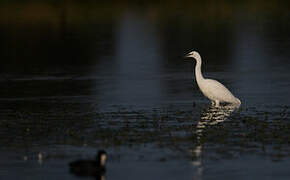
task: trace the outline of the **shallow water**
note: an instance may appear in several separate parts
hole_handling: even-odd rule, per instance
[[[290,131],[289,114],[290,95],[289,70],[290,24],[287,5],[277,1],[262,2],[258,1],[232,3],[224,1],[217,3],[209,1],[202,2],[168,1],[167,5],[151,2],[141,4],[124,1],[119,3],[96,3],[89,1],[80,2],[68,0],[61,3],[48,1],[19,3],[1,2],[0,11],[0,58],[2,62],[0,69],[0,145],[0,177],[6,179],[79,179],[68,172],[68,163],[78,158],[94,158],[98,149],[105,149],[109,155],[106,179],[262,179],[289,179],[289,135]],[[200,92],[192,76],[194,61],[182,57],[191,50],[199,51],[203,59],[202,69],[205,77],[217,79],[226,85],[243,102],[240,108],[229,107],[212,108],[209,101]]]

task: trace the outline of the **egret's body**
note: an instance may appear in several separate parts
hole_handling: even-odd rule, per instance
[[[224,85],[217,81],[212,79],[207,79],[203,78],[203,76],[201,72],[201,67],[202,61],[200,56],[198,52],[194,51],[191,51],[187,56],[187,57],[191,57],[195,59],[196,60],[195,73],[196,80],[199,87],[199,88],[204,95],[205,96],[210,99],[215,106],[219,106],[220,102],[225,102],[235,104],[241,104],[241,101],[232,94]]]

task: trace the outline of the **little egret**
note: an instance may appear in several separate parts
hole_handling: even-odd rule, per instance
[[[190,57],[195,59],[196,60],[195,73],[196,80],[199,87],[199,88],[203,94],[205,96],[211,100],[212,105],[215,105],[217,108],[220,104],[220,102],[224,102],[239,105],[241,104],[241,101],[232,94],[224,85],[217,81],[212,79],[207,79],[203,78],[203,76],[201,72],[201,66],[202,62],[201,57],[198,52],[194,51],[193,51],[186,55],[186,57]]]

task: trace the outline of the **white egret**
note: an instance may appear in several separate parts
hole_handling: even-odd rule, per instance
[[[195,73],[196,80],[199,88],[203,94],[205,96],[211,100],[212,105],[215,105],[217,108],[220,104],[220,102],[225,102],[233,104],[240,105],[241,101],[232,94],[224,85],[217,81],[212,79],[205,79],[202,74],[201,71],[201,66],[202,62],[201,57],[198,52],[194,51],[192,51],[185,57],[190,57],[195,59],[196,60]]]

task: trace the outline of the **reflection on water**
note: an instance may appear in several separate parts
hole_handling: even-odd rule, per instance
[[[43,155],[40,151],[38,154],[38,163],[41,165],[43,162]]]
[[[201,142],[201,138],[205,135],[203,133],[205,128],[207,128],[211,126],[216,125],[223,122],[236,110],[241,106],[239,105],[235,105],[232,104],[228,105],[216,107],[212,105],[207,109],[203,112],[202,111],[200,119],[198,122],[196,128],[196,134],[197,142],[196,146],[192,151],[192,152],[194,159],[191,164],[198,169],[197,170],[195,178],[198,179],[202,179],[203,172],[202,155],[202,150],[203,142]]]
[[[118,77],[112,83],[112,90],[103,93],[111,100],[104,99],[105,102],[111,101],[113,103],[128,103],[137,102],[141,104],[148,100],[153,101],[160,100],[162,96],[160,80],[157,76],[161,71],[160,62],[162,59],[159,48],[159,40],[156,33],[156,28],[144,17],[134,13],[128,13],[120,17],[119,26],[116,43],[116,54],[113,61],[117,67],[115,72],[113,72],[113,76]]]
[[[198,121],[197,130],[198,134],[202,133],[202,129],[206,127],[208,125],[214,125],[222,122],[226,120],[232,113],[232,112],[240,107],[240,105],[229,104],[231,105],[219,106],[220,107],[211,106],[205,111],[201,113],[201,117],[199,123]]]

